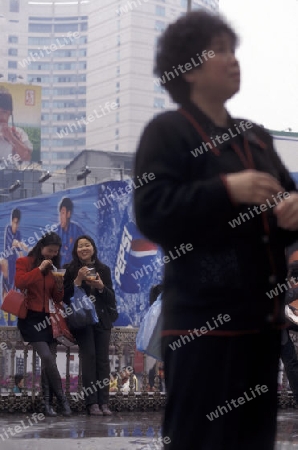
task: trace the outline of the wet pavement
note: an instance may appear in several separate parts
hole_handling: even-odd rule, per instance
[[[7,450],[103,450],[155,450],[159,448],[156,443],[160,442],[161,426],[160,428],[162,414],[155,412],[145,413],[141,412],[135,413],[126,412],[124,413],[115,413],[110,417],[94,417],[73,414],[69,419],[61,416],[51,418],[36,414],[34,417],[31,413],[23,414],[0,414],[0,449]]]
[[[161,422],[162,412],[119,412],[110,417],[91,417],[83,415],[74,415],[69,418],[60,416],[53,418],[46,418],[42,415],[29,413],[25,414],[0,414],[0,449],[7,450],[157,450],[161,448],[160,443]],[[276,450],[298,450],[298,410],[297,409],[280,410],[278,417],[278,430],[276,442]]]

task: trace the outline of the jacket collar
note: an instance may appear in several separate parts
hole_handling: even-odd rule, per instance
[[[252,128],[246,129],[243,131],[239,126],[242,121],[247,122],[251,122],[246,119],[241,119],[233,118],[228,112],[228,127],[222,127],[218,126],[196,105],[190,101],[186,101],[182,106],[182,108],[192,115],[195,120],[199,123],[204,130],[207,135],[212,139],[214,139],[216,135],[220,136],[227,132],[230,129],[236,136],[228,141],[224,142],[223,144],[219,145],[219,149],[223,149],[229,145],[233,139],[237,139],[241,136],[246,138],[249,142],[263,149],[267,149],[267,146],[258,136],[255,132],[256,124],[255,126],[254,122]]]

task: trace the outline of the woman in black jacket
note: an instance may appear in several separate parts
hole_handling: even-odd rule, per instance
[[[109,346],[112,324],[118,317],[116,301],[111,278],[111,272],[108,266],[104,265],[98,258],[96,245],[91,237],[84,235],[77,238],[74,244],[72,255],[73,259],[70,264],[66,266],[66,272],[64,278],[64,302],[70,305],[70,299],[73,295],[75,285],[83,289],[85,294],[89,296],[92,295],[96,297],[95,305],[96,311],[99,319],[99,323],[77,330],[72,330],[79,346],[82,363],[82,374],[85,399],[87,410],[90,415],[110,415],[112,414],[108,406],[109,398],[109,385],[110,377],[109,354]],[[88,277],[90,268],[95,268],[96,274],[96,279],[91,281]]]
[[[277,376],[280,351],[280,329],[283,324],[284,298],[276,287],[286,281],[285,247],[291,245],[298,238],[298,197],[295,184],[274,149],[271,136],[261,127],[246,120],[233,119],[228,113],[224,104],[240,89],[240,69],[235,53],[237,37],[234,31],[220,16],[200,10],[188,13],[169,25],[157,45],[155,73],[178,106],[177,110],[163,112],[152,119],[141,136],[135,159],[135,181],[143,180],[140,188],[134,190],[136,220],[140,231],[150,240],[163,246],[166,261],[163,285],[163,320],[162,342],[167,398],[163,428],[165,450],[270,450],[274,448],[277,408]]]

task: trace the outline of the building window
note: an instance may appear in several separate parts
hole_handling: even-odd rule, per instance
[[[18,54],[18,50],[14,48],[9,48],[8,51],[8,55],[11,56],[17,56]]]
[[[41,130],[41,132],[44,134],[49,134],[50,132],[50,127],[45,126],[44,128],[42,125]]]
[[[53,79],[54,82],[60,83],[77,82],[75,81],[82,82],[86,82],[86,75],[72,75],[68,76],[54,76]]]
[[[79,44],[87,44],[87,36],[81,36],[79,39]]]
[[[154,98],[154,107],[155,109],[158,108],[164,109],[165,107],[165,100],[160,98]]]
[[[165,17],[163,16],[165,16],[165,7],[158,5],[156,5],[156,15],[161,16]]]
[[[15,74],[8,73],[8,81],[15,81],[17,77],[17,75]]]
[[[17,67],[17,62],[15,61],[8,61],[8,68],[11,69],[16,69]]]
[[[55,24],[54,27],[54,32],[62,33],[63,32],[78,31],[78,24]]]
[[[35,77],[31,75],[28,75],[27,77],[28,83],[32,83],[36,82],[41,83],[49,83],[53,80],[52,79],[50,76],[44,75],[36,75]]]
[[[84,86],[80,86],[76,87],[56,88],[50,88],[52,89],[46,88],[42,88],[42,92],[44,96],[51,96],[49,95],[57,96],[74,95],[78,94],[78,95],[82,94],[86,94],[86,87]]]
[[[116,118],[115,119],[116,123],[119,123],[119,112],[116,112]]]
[[[87,31],[88,29],[88,24],[86,21],[85,23],[81,23],[81,31]]]
[[[83,61],[82,62],[64,63],[66,62],[60,63],[54,63],[53,66],[54,70],[69,70],[82,69],[86,69],[86,67],[87,63]],[[50,63],[48,62],[32,62],[30,66],[31,71],[32,70],[48,70],[52,67]],[[40,59],[39,54],[34,52],[32,52],[30,56],[32,55],[35,59],[36,58]]]
[[[154,82],[154,92],[161,93],[163,94],[166,93],[165,88],[161,85],[156,85]]]
[[[10,0],[9,9],[10,12],[17,12],[18,14],[19,10],[19,2],[20,4],[19,0]]]
[[[33,24],[29,23],[28,31],[30,32],[37,33],[51,33],[52,29],[52,25],[48,24]]]
[[[119,93],[120,91],[120,82],[116,82],[116,93]]]
[[[28,40],[28,44],[31,45],[51,45],[49,44],[54,43],[51,38],[41,37],[29,37]]]
[[[8,43],[18,43],[18,38],[19,37],[15,36],[10,35],[8,38]]]
[[[56,100],[52,102],[51,102],[47,100],[42,101],[42,108],[44,108],[48,109],[52,107],[52,108],[56,108],[61,109],[70,108],[85,107],[86,105],[86,99],[79,99],[77,100],[68,100],[70,101],[64,100],[58,101]]]
[[[75,62],[67,62],[69,63],[64,62],[58,63],[54,63],[53,66],[54,70],[71,70],[82,69],[86,69],[87,63],[83,61],[77,63]],[[31,67],[34,71],[35,69],[35,64],[33,63],[32,62]],[[47,63],[43,63],[44,68],[46,64],[49,64]],[[43,69],[46,70],[48,69]]]
[[[121,42],[120,37],[120,35],[117,35],[117,46],[120,46]]]
[[[41,63],[36,62],[32,63],[30,67],[32,71],[33,70],[42,70],[49,71],[51,67],[51,64],[46,62],[45,63]],[[36,54],[34,53],[31,55],[34,57],[36,57]]]
[[[52,18],[44,17],[39,17],[29,16],[29,21],[31,21],[35,20],[40,22],[41,21],[52,21]],[[56,20],[58,20],[57,18]]]
[[[164,31],[166,27],[166,26],[165,22],[158,20],[156,20],[155,23],[155,30],[158,31]]]
[[[117,66],[116,69],[116,76],[120,76],[120,66]]]
[[[118,139],[119,137],[119,130],[117,127],[115,130],[115,138]]]

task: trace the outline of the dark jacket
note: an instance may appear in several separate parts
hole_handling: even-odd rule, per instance
[[[15,286],[21,290],[27,290],[26,297],[28,309],[39,312],[44,312],[49,313],[49,299],[52,298],[55,303],[62,302],[63,296],[63,291],[58,291],[54,277],[50,271],[45,274],[42,273],[39,268],[32,268],[34,260],[32,257],[22,257],[17,259],[16,263]]]
[[[99,291],[95,289],[92,293],[96,299],[95,304],[96,310],[99,320],[99,325],[104,329],[108,329],[112,328],[112,320],[117,320],[113,316],[117,317],[117,307],[115,295],[112,284],[111,272],[109,267],[101,263],[99,267],[96,268],[104,284],[104,288],[103,293],[99,293]],[[64,302],[69,305],[70,303],[70,299],[74,293],[74,280],[77,276],[77,271],[74,271],[71,264],[66,266],[66,271],[64,277]],[[91,294],[91,287],[84,280],[81,286],[82,288],[88,296]]]
[[[244,155],[244,136],[239,134],[217,146],[217,153],[209,150],[195,156],[191,152],[203,145],[203,140],[192,123],[178,111],[170,111],[155,117],[146,127],[141,137],[135,160],[135,175],[142,179],[143,174],[153,173],[155,177],[134,191],[135,212],[138,227],[149,239],[161,245],[168,258],[165,262],[163,303],[164,321],[164,330],[184,330],[205,326],[208,320],[212,327],[218,314],[230,315],[230,320],[223,323],[215,330],[254,330],[283,322],[283,295],[278,295],[271,299],[265,293],[286,279],[285,247],[298,239],[298,232],[288,232],[279,228],[271,207],[265,212],[249,217],[249,212],[255,205],[235,205],[231,200],[225,184],[225,174],[242,171],[247,168],[230,144],[236,142]],[[286,191],[295,191],[295,184],[274,149],[271,136],[261,127],[255,125],[245,132],[253,159],[255,169],[266,172],[277,178]],[[209,137],[222,136],[228,129],[218,127],[193,104],[183,106],[199,123]],[[230,118],[230,127],[235,131],[235,120]],[[185,251],[185,244],[190,244],[188,248],[193,250]],[[184,253],[178,248],[184,243]],[[237,218],[239,225],[232,221]]]

